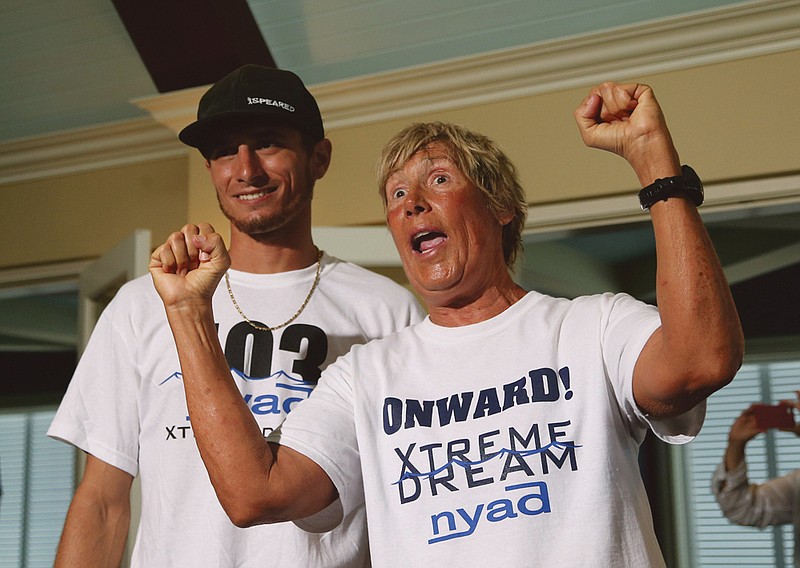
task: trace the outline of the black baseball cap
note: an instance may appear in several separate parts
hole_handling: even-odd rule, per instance
[[[245,122],[272,121],[285,122],[303,129],[317,141],[325,137],[321,115],[316,101],[298,76],[290,71],[256,65],[246,64],[219,80],[201,97],[198,107],[197,120],[183,129],[178,136],[183,143],[202,150],[212,144],[221,127],[230,124]]]

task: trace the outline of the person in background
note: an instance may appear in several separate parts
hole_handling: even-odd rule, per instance
[[[734,523],[745,526],[763,527],[790,524],[794,527],[794,566],[800,568],[800,468],[785,475],[768,480],[761,484],[751,483],[748,478],[745,451],[747,443],[766,430],[759,422],[757,414],[759,405],[752,405],[741,413],[731,426],[723,459],[714,472],[711,483],[713,493],[724,516]],[[793,410],[800,410],[800,390],[795,401],[781,401],[780,406]],[[800,424],[793,420],[793,425],[784,426],[779,429],[800,436]]]
[[[220,236],[210,231],[169,240],[152,254],[150,270],[164,305],[181,360],[187,401],[200,452],[223,507],[237,526],[248,526],[291,519],[307,530],[328,530],[366,501],[371,556],[376,566],[603,566],[664,566],[637,461],[638,448],[649,428],[668,443],[685,443],[698,433],[705,417],[705,398],[732,380],[742,361],[743,338],[738,316],[720,265],[697,210],[703,198],[701,181],[690,167],[682,167],[655,94],[648,85],[604,83],[593,88],[574,113],[584,144],[619,154],[629,162],[643,187],[639,204],[649,212],[656,238],[658,310],[621,293],[566,300],[526,290],[513,281],[510,270],[519,249],[527,206],[513,165],[491,139],[455,125],[439,123],[413,124],[389,141],[380,160],[379,185],[388,224],[408,278],[428,307],[428,318],[398,333],[355,348],[326,369],[317,388],[266,442],[232,381],[214,329],[214,307],[208,297],[228,268],[228,256]],[[189,256],[192,271],[173,259]]]
[[[214,305],[213,341],[222,347],[227,375],[262,438],[272,432],[290,412],[302,405],[316,386],[321,370],[356,344],[393,333],[422,318],[423,312],[411,293],[388,279],[324,253],[314,244],[310,225],[314,184],[326,174],[332,154],[316,101],[296,75],[287,71],[247,64],[221,79],[201,97],[197,120],[179,134],[181,141],[202,152],[221,208],[230,222],[230,266],[219,285],[207,291],[206,300]],[[119,566],[130,522],[129,495],[133,477],[140,475],[142,490],[141,519],[132,558],[133,567],[360,567],[370,565],[363,508],[352,510],[336,530],[315,534],[302,531],[290,522],[244,530],[233,525],[220,506],[197,451],[193,411],[187,412],[181,369],[162,305],[149,275],[124,285],[100,318],[48,433],[87,452],[86,470],[69,509],[56,557],[56,566]],[[187,225],[176,238],[188,238],[202,231],[202,225]],[[258,477],[242,481],[242,493],[250,493],[261,481]],[[175,259],[181,273],[197,268],[183,257]],[[227,420],[223,413],[212,420],[221,426]]]

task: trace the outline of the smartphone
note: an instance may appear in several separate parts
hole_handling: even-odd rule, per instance
[[[796,425],[792,407],[787,405],[778,405],[756,404],[752,407],[758,428],[764,430],[772,428],[792,428]]]

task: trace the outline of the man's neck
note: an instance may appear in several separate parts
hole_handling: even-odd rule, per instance
[[[231,259],[231,269],[252,273],[271,274],[286,272],[305,268],[315,263],[317,259],[317,251],[310,234],[301,236],[279,235],[249,235],[238,232],[232,228],[229,252]]]

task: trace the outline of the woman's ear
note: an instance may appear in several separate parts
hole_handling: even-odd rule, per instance
[[[501,226],[504,226],[510,223],[514,218],[514,212],[511,210],[505,210],[507,211],[502,211],[496,216]]]

